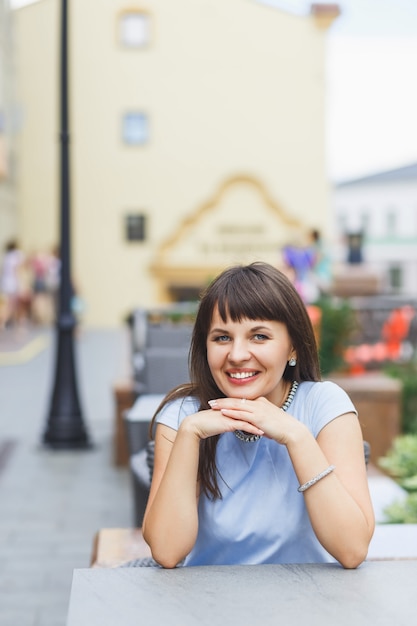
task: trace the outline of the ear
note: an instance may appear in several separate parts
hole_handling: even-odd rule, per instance
[[[288,359],[289,360],[293,358],[297,360],[297,353],[296,351],[292,346],[289,354]]]

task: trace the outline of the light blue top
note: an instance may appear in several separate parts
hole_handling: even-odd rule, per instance
[[[297,491],[299,484],[286,447],[264,437],[256,442],[242,442],[232,433],[225,433],[219,437],[216,454],[216,463],[220,475],[219,484],[223,499],[212,501],[203,494],[199,500],[199,528],[196,542],[183,565],[206,565],[329,562],[334,562],[333,558],[319,543],[312,528],[305,505],[303,494]],[[356,411],[347,394],[335,382],[301,382],[288,412],[307,427],[316,438],[323,427],[342,414]],[[193,397],[174,401],[163,408],[156,421],[177,430],[185,416],[197,412],[199,403]]]

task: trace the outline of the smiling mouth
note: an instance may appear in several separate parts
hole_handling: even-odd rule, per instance
[[[253,378],[259,373],[255,371],[256,372],[231,372],[227,374],[229,378],[235,379],[239,380]]]

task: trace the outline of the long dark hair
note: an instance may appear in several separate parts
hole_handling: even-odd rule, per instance
[[[209,409],[208,400],[225,397],[214,381],[207,360],[207,337],[216,306],[224,323],[229,319],[235,322],[243,319],[277,321],[285,324],[297,357],[297,364],[291,368],[288,364],[283,373],[283,380],[314,381],[320,380],[320,372],[317,347],[313,327],[304,303],[290,280],[280,271],[267,263],[256,262],[249,265],[231,267],[222,272],[207,288],[202,295],[194,326],[189,356],[190,384],[180,386],[170,392],[157,412],[168,402],[174,399],[191,395],[199,400],[200,410]],[[199,478],[202,492],[213,499],[221,497],[215,460],[216,447],[219,436],[214,436],[200,441]]]

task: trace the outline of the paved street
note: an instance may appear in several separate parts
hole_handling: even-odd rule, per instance
[[[89,566],[93,536],[97,529],[104,527],[124,527],[132,525],[133,511],[128,470],[114,468],[112,456],[113,423],[115,410],[111,391],[114,381],[127,377],[129,370],[129,344],[127,329],[113,330],[80,330],[75,343],[79,388],[85,419],[94,447],[88,451],[51,451],[40,444],[48,413],[54,366],[54,331],[47,330],[0,331],[0,626],[65,626],[73,569]],[[369,468],[369,478],[377,519],[381,520],[383,507],[401,493],[393,482]]]
[[[113,401],[111,390],[113,382],[128,373],[128,338],[124,331],[81,331],[75,345],[80,395],[86,423],[94,445],[91,451],[53,451],[43,448],[40,443],[48,412],[54,365],[54,331],[21,331],[2,331],[0,337],[0,626],[61,626],[65,625],[73,568],[88,567],[94,533],[99,527],[132,526],[132,514],[129,476],[126,470],[115,468],[112,461]]]

